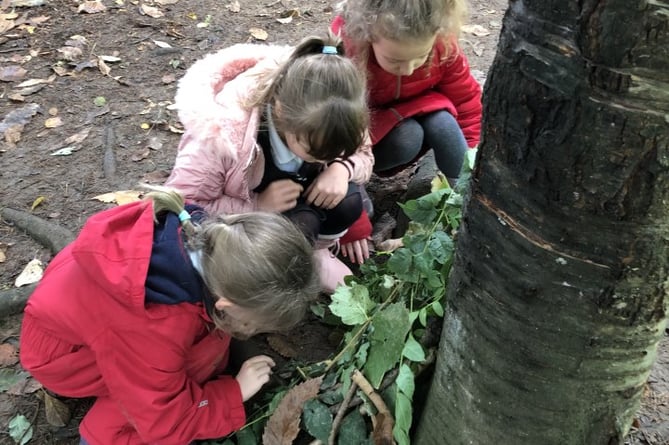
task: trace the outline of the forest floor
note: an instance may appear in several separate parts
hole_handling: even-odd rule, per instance
[[[128,195],[119,192],[136,190],[139,182],[162,184],[170,172],[182,127],[175,111],[170,109],[179,79],[190,65],[205,54],[233,44],[245,42],[293,44],[307,35],[324,32],[333,17],[334,0],[201,0],[193,3],[185,0],[0,0],[0,207],[25,211],[76,233],[89,215],[111,206]],[[64,400],[71,411],[71,418],[64,427],[54,427],[46,420],[41,387],[21,372],[16,358],[21,314],[0,314],[0,444],[13,444],[7,425],[19,413],[33,423],[33,444],[78,444],[77,426],[90,401]],[[627,444],[669,445],[669,343],[663,340],[657,362],[646,388],[644,403]],[[470,19],[460,41],[478,81],[483,82],[494,57],[506,2],[501,0],[471,0]],[[49,248],[6,220],[0,221],[0,291],[12,290],[16,279],[30,261],[37,258],[45,266],[53,256],[53,248]],[[400,199],[413,172],[410,168],[402,177],[390,180],[374,177],[368,189],[376,206],[376,220],[397,214],[396,200]],[[326,333],[305,327],[302,333],[291,335],[295,343],[282,345],[288,338],[274,339],[274,349],[293,349],[305,360],[321,360],[333,349]]]

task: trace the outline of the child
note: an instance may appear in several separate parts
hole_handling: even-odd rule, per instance
[[[327,249],[357,221],[346,242],[366,245],[365,238],[371,234],[371,225],[362,210],[360,187],[371,177],[373,158],[366,130],[368,121],[364,79],[352,62],[344,56],[341,41],[332,34],[325,38],[311,37],[305,39],[293,49],[281,46],[250,44],[238,44],[210,55],[192,65],[180,82],[175,102],[185,130],[179,145],[175,165],[166,185],[177,189],[212,213],[262,210],[283,213],[299,226],[316,247],[323,289],[330,293],[351,271]],[[369,252],[360,254],[363,261]]]
[[[318,294],[318,280],[311,246],[294,224],[278,214],[259,212],[208,218],[199,206],[183,206],[183,198],[175,192],[154,191],[148,199],[101,212],[88,219],[77,239],[55,257],[26,305],[20,339],[21,365],[48,389],[67,397],[98,397],[79,427],[83,443],[94,445],[158,443],[184,445],[194,440],[223,437],[245,424],[244,403],[268,381],[274,361],[268,356],[254,356],[243,363],[236,377],[220,374],[227,364],[230,337],[245,338],[256,333],[288,329],[300,320],[309,301]]]
[[[471,74],[466,58],[456,42],[465,8],[465,0],[346,0],[342,6],[342,12],[332,23],[333,31],[342,35],[348,52],[366,71],[371,113],[370,131],[375,161],[374,171],[382,175],[391,175],[415,161],[428,149],[433,149],[437,166],[452,183],[459,174],[466,149],[479,143],[481,120],[481,88]]]

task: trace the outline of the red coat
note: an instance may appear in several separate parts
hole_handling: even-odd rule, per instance
[[[476,146],[480,138],[482,109],[481,102],[481,87],[471,74],[468,62],[462,51],[456,46],[456,54],[442,62],[446,50],[442,43],[436,43],[430,59],[432,63],[424,65],[417,69],[409,76],[398,76],[388,73],[379,66],[371,50],[367,64],[367,84],[371,114],[370,133],[373,144],[377,143],[400,122],[408,117],[440,110],[447,110],[456,118],[470,148]],[[344,22],[342,16],[337,16],[330,27],[335,33],[342,34]],[[355,57],[351,52],[351,45],[347,43],[347,37],[342,35],[348,55]]]
[[[97,214],[88,220],[77,239],[54,258],[27,304],[22,328],[20,349],[22,366],[47,388],[67,397],[98,396],[98,401],[82,421],[80,428],[82,435],[92,445],[149,444],[187,444],[196,439],[223,437],[246,423],[240,387],[232,376],[224,376],[211,380],[226,365],[230,339],[226,334],[214,329],[196,294],[190,301],[171,304],[149,303],[145,301],[147,276],[153,245],[154,225],[152,207],[145,201],[114,208]],[[174,268],[192,266],[188,257],[178,258],[173,254]],[[186,252],[179,241],[177,251]]]

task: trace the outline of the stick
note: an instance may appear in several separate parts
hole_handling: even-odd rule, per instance
[[[335,445],[335,441],[340,425],[352,399],[357,389],[357,384],[353,381],[348,391],[340,405],[336,415],[333,421],[332,428],[329,435],[328,440],[328,445]]]
[[[21,313],[24,308],[28,298],[36,287],[36,284],[32,284],[18,288],[13,288],[0,291],[0,318]]]
[[[388,416],[392,416],[387,406],[383,400],[368,381],[359,370],[356,369],[351,376],[352,381],[356,383],[360,388],[368,397],[372,402],[376,408],[379,414],[383,414]]]

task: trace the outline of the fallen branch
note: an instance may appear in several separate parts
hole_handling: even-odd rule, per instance
[[[348,409],[350,403],[357,389],[357,384],[353,381],[348,391],[340,405],[336,415],[333,421],[332,428],[329,435],[328,440],[328,445],[335,445],[335,440],[341,423]]]
[[[24,308],[28,298],[35,288],[37,284],[33,284],[17,288],[13,288],[0,291],[0,318],[21,313]]]
[[[381,396],[375,391],[373,387],[360,371],[356,369],[352,373],[351,378],[365,394],[373,404],[377,411],[377,415],[371,415],[373,426],[373,440],[375,444],[383,445],[388,444],[395,444],[393,437],[394,418]]]
[[[57,253],[74,240],[74,234],[67,229],[63,227],[26,212],[9,208],[1,208],[0,215],[4,220],[13,224],[25,232],[32,238],[39,243],[50,250],[53,254]]]

